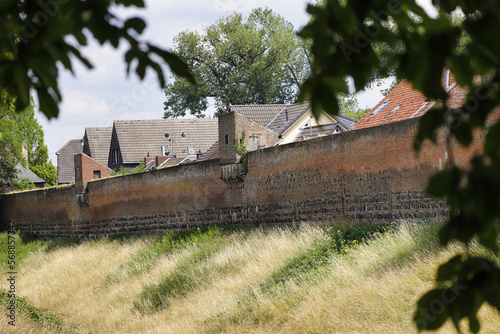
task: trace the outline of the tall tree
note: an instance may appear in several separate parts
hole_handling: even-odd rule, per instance
[[[246,17],[239,13],[228,16],[207,27],[203,34],[187,31],[176,36],[174,53],[187,63],[199,84],[195,86],[190,85],[186,80],[175,76],[175,81],[166,87],[165,118],[185,116],[186,111],[201,118],[208,105],[207,97],[216,97],[218,111],[223,112],[232,104],[254,104],[291,103],[295,102],[299,85],[309,73],[309,67],[306,42],[300,41],[295,34],[293,26],[282,17],[266,8],[256,8]]]
[[[49,159],[48,149],[44,142],[44,134],[42,128],[36,119],[34,109],[33,103],[24,110],[20,112],[15,112],[15,99],[10,97],[3,89],[1,92],[0,111],[0,177],[4,184],[13,184],[17,177],[17,171],[15,167],[19,162],[24,166],[28,166],[33,172],[43,179],[50,185],[55,185],[57,175],[55,167]],[[26,151],[28,160],[26,160],[22,151]]]
[[[65,0],[27,1],[3,1],[0,7],[0,84],[10,96],[16,96],[16,110],[23,110],[30,105],[30,90],[36,91],[39,108],[49,119],[58,115],[61,96],[58,85],[58,68],[64,68],[73,72],[72,59],[79,59],[88,69],[92,68],[90,61],[80,53],[80,47],[86,45],[89,35],[101,44],[109,43],[116,49],[121,43],[126,45],[125,59],[128,74],[133,63],[137,75],[143,80],[147,68],[150,68],[157,73],[160,86],[165,87],[165,75],[160,65],[162,60],[168,64],[173,72],[194,83],[194,79],[183,62],[169,52],[139,38],[147,25],[141,18],[135,17],[123,20],[112,14],[111,9],[119,5],[144,8],[144,0]]]
[[[449,218],[440,231],[440,240],[443,245],[456,240],[464,245],[463,251],[439,267],[436,279],[436,287],[421,298],[414,319],[418,330],[437,329],[450,317],[458,331],[460,320],[467,318],[471,332],[478,332],[480,327],[476,313],[485,302],[500,311],[500,265],[499,261],[500,181],[500,122],[491,116],[500,105],[500,44],[494,42],[500,33],[500,8],[497,1],[437,0],[431,1],[439,15],[431,17],[413,0],[370,1],[354,0],[349,1],[327,0],[324,5],[309,6],[308,11],[314,18],[301,32],[302,36],[312,39],[313,75],[302,85],[301,98],[311,98],[313,110],[316,114],[323,109],[336,113],[338,108],[335,96],[340,92],[347,93],[348,88],[343,78],[352,76],[357,91],[363,89],[374,77],[390,75],[393,68],[398,80],[405,78],[430,99],[443,101],[440,108],[435,108],[421,117],[414,145],[418,151],[425,140],[435,141],[436,129],[445,129],[449,140],[454,140],[466,147],[472,143],[474,129],[486,128],[482,151],[476,155],[468,167],[450,166],[431,177],[426,191],[432,196],[445,199],[449,208]],[[447,93],[441,83],[442,72],[445,67],[450,69],[459,84],[469,92],[463,106],[457,110],[446,110]],[[468,246],[476,241],[484,247],[483,254],[473,254]],[[452,13],[461,10],[464,15],[462,23],[456,25]]]

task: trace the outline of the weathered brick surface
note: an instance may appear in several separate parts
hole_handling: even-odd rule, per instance
[[[234,146],[235,141],[241,139],[244,131],[245,133],[245,139],[243,144],[249,149],[251,149],[250,139],[252,135],[260,135],[262,138],[262,146],[267,147],[273,147],[279,140],[278,134],[270,130],[239,113],[235,112],[229,112],[219,116],[219,139],[220,161],[221,164],[230,164],[239,162],[240,157],[237,153]]]
[[[92,159],[84,153],[74,155],[75,181],[75,190],[77,193],[81,193],[84,191],[88,181],[100,178],[105,178],[109,176],[113,171],[109,168]]]
[[[438,134],[439,146],[426,144],[421,154],[416,158],[412,148],[418,118],[377,127],[370,128],[254,151],[249,154],[248,172],[241,182],[227,183],[220,179],[220,160],[213,160],[149,172],[89,181],[85,194],[75,195],[74,187],[44,190],[5,195],[1,197],[3,228],[8,220],[15,220],[19,229],[46,235],[76,235],[87,237],[126,232],[181,230],[220,222],[254,224],[291,224],[303,221],[338,219],[350,221],[388,221],[404,218],[443,218],[448,214],[444,202],[431,199],[422,192],[430,175],[441,168],[457,163],[462,166],[481,148],[483,133],[478,131],[475,135],[476,140],[469,150],[463,150],[453,145],[448,147],[444,143],[444,134]]]

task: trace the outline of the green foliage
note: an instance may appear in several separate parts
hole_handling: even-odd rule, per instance
[[[119,175],[123,175],[134,174],[143,172],[147,171],[145,168],[145,164],[146,163],[142,162],[141,163],[132,169],[131,170],[127,170],[122,166],[120,166],[120,168],[116,170],[116,169],[112,172],[111,176]]]
[[[39,109],[49,118],[57,117],[59,110],[58,105],[61,99],[58,83],[58,72],[61,67],[73,73],[73,63],[71,58],[77,58],[88,70],[93,67],[87,58],[80,53],[81,47],[87,45],[88,37],[92,36],[101,46],[108,43],[116,48],[126,45],[125,59],[128,74],[133,65],[139,78],[143,79],[148,68],[156,71],[161,88],[167,83],[160,63],[166,62],[174,74],[195,82],[186,65],[175,55],[139,38],[146,26],[142,19],[135,17],[122,21],[109,11],[113,8],[119,6],[143,8],[145,3],[141,0],[128,1],[122,0],[82,1],[72,1],[40,2],[28,1],[3,3],[0,9],[0,31],[0,85],[12,96],[16,96],[15,107],[18,112],[30,105],[30,89],[37,92]]]
[[[49,183],[47,185],[55,185],[57,176],[56,169],[52,164],[48,158],[48,149],[44,142],[44,134],[42,128],[36,119],[33,104],[21,112],[16,113],[14,107],[16,99],[9,96],[5,90],[1,90],[0,113],[0,178],[6,183],[13,183],[17,189],[29,189],[29,184],[23,180],[16,180],[17,171],[15,169],[16,164],[20,163],[24,166],[28,165],[31,170],[37,175]],[[27,150],[28,161],[25,161],[23,154],[23,148]]]
[[[140,173],[146,171],[145,166],[145,164],[146,163],[142,162],[141,163],[130,171],[131,174]]]
[[[180,33],[175,39],[174,53],[188,64],[199,84],[193,87],[184,79],[177,77],[175,81],[167,86],[165,91],[166,97],[164,118],[185,116],[187,111],[193,115],[201,118],[208,105],[207,97],[216,97],[218,113],[227,111],[230,104],[256,104],[291,103],[295,101],[299,85],[309,73],[308,42],[299,40],[293,31],[293,26],[268,8],[255,8],[246,18],[239,12],[219,20],[206,28],[203,34],[187,31]]]
[[[419,330],[438,328],[450,317],[458,330],[460,318],[468,317],[470,331],[479,332],[479,325],[476,315],[479,306],[486,302],[500,310],[497,298],[500,288],[498,281],[498,264],[483,257],[471,257],[468,246],[476,240],[494,255],[499,256],[498,223],[500,216],[500,145],[500,123],[486,124],[487,118],[500,103],[500,44],[492,42],[500,32],[500,8],[495,1],[432,1],[440,15],[431,18],[414,0],[361,2],[357,0],[340,3],[335,0],[329,0],[323,5],[309,5],[308,11],[314,18],[299,34],[312,40],[312,76],[302,86],[301,99],[310,98],[315,116],[322,110],[338,113],[337,94],[349,92],[344,79],[347,75],[353,78],[356,91],[360,91],[375,78],[395,75],[396,80],[407,79],[429,99],[444,102],[421,117],[414,145],[418,151],[426,139],[436,141],[436,129],[446,130],[448,143],[454,140],[463,145],[470,145],[473,140],[473,130],[487,126],[483,149],[471,162],[470,168],[450,166],[429,180],[428,193],[432,196],[445,199],[449,209],[449,218],[439,234],[442,245],[457,240],[465,245],[461,260],[453,259],[440,267],[461,266],[461,270],[440,269],[441,273],[436,282],[438,288],[423,297],[419,303],[415,318]],[[469,93],[461,109],[446,110],[447,93],[441,83],[443,68],[450,69],[459,85]],[[447,294],[449,289],[464,282],[468,288],[456,298],[448,298],[439,316],[428,316],[424,322],[419,315],[431,307],[440,293]],[[465,15],[457,20],[451,13],[459,8]],[[481,82],[475,81],[476,76],[482,76]],[[449,161],[454,161],[452,151]]]
[[[392,226],[382,225],[368,225],[349,228],[343,230],[336,230],[330,226],[326,230],[326,238],[321,238],[315,241],[310,247],[289,260],[285,265],[273,273],[268,280],[260,284],[260,289],[264,292],[272,292],[281,286],[292,280],[297,283],[313,280],[331,261],[332,257],[340,255],[345,255],[358,246],[373,240],[383,233],[394,231]]]
[[[217,227],[210,228],[204,227],[189,231],[171,232],[167,233],[151,244],[147,247],[138,251],[127,263],[120,265],[118,269],[106,278],[106,284],[111,284],[116,282],[125,277],[133,276],[142,274],[151,269],[159,258],[172,252],[181,249],[211,240],[219,231]]]
[[[363,110],[359,107],[359,103],[357,99],[356,94],[338,94],[337,96],[339,103],[343,106],[346,116],[356,120],[362,119],[361,118],[372,109],[366,106]]]
[[[13,183],[17,191],[18,190],[27,190],[34,189],[36,188],[35,184],[28,179],[23,179],[19,181],[17,180],[13,180]]]
[[[22,149],[24,141],[24,138],[19,126],[19,117],[13,113],[15,99],[12,99],[4,90],[0,90],[0,174],[0,180],[7,184],[13,181],[17,173],[15,167],[18,162],[22,162],[23,165],[27,164],[25,163],[22,153]]]
[[[34,307],[27,298],[16,296],[15,300],[16,302],[16,310],[22,314],[28,319],[41,324],[45,328],[55,330],[60,333],[76,333],[78,332],[76,327],[67,323],[63,320],[61,315],[52,312],[46,309]],[[9,293],[0,289],[0,303],[3,307],[7,307],[10,303]]]
[[[41,178],[46,181],[48,186],[53,186],[56,184],[57,180],[57,170],[50,160],[48,161],[50,162],[45,162],[39,165],[30,165],[30,167],[29,167],[35,174]]]
[[[246,132],[243,129],[241,139],[235,138],[234,146],[236,151],[241,157],[241,161],[244,173],[248,171],[248,154],[250,151],[245,145]]]
[[[16,248],[15,247],[16,255],[15,262],[16,269],[22,261],[28,256],[32,253],[45,250],[46,248],[46,244],[40,240],[26,240],[18,235],[14,235],[10,234],[11,238],[13,235],[14,239]],[[8,241],[13,239],[9,239],[9,235],[6,233],[0,233],[0,269],[7,270],[8,258],[8,254],[6,250],[8,249]]]

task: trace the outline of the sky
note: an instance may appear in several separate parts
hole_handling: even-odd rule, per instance
[[[59,75],[59,86],[63,97],[58,118],[49,121],[42,113],[37,112],[36,116],[44,130],[46,143],[49,150],[49,157],[55,165],[57,161],[55,154],[68,140],[82,138],[86,127],[111,127],[114,120],[137,119],[157,119],[163,116],[164,93],[153,73],[149,72],[144,80],[140,81],[133,72],[127,78],[123,48],[113,49],[110,45],[101,46],[91,41],[89,45],[79,50],[95,65],[90,72],[74,60],[75,76],[61,68]],[[179,33],[186,30],[202,32],[204,28],[221,18],[236,12],[249,13],[252,9],[260,6],[269,8],[291,22],[297,30],[308,22],[306,7],[310,0],[270,0],[266,1],[244,0],[217,0],[213,1],[199,0],[146,0],[146,9],[131,9],[117,8],[113,13],[122,18],[138,16],[146,21],[147,27],[141,38],[165,49],[174,48],[173,38]],[[358,95],[360,107],[372,107],[383,97],[380,91],[391,83],[387,83],[383,86]],[[430,0],[421,0],[422,6],[430,11]],[[213,105],[208,112],[213,114]]]

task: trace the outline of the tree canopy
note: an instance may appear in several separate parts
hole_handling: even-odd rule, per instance
[[[162,61],[168,64],[174,73],[194,83],[194,79],[187,67],[177,56],[150,43],[144,41],[139,38],[147,24],[140,18],[134,16],[124,21],[115,16],[110,10],[114,6],[121,5],[127,7],[144,7],[144,0],[49,0],[47,1],[3,1],[0,8],[0,86],[11,96],[16,97],[15,106],[17,111],[23,110],[30,105],[30,90],[36,91],[39,109],[49,118],[57,117],[59,110],[58,106],[62,98],[58,87],[58,64],[73,73],[73,60],[78,58],[89,70],[93,67],[88,59],[80,53],[80,47],[87,45],[89,35],[102,45],[109,42],[116,49],[122,42],[128,46],[124,57],[127,65],[127,74],[134,65],[136,74],[142,79],[145,77],[146,69],[150,68],[156,72],[161,87],[165,86],[165,76],[161,66]]]
[[[33,102],[24,110],[20,112],[15,112],[15,98],[11,98],[3,89],[0,93],[1,97],[0,104],[0,180],[6,185],[24,185],[17,177],[16,165],[20,163],[24,166],[28,166],[34,173],[46,181],[48,185],[55,185],[57,176],[56,169],[49,159],[48,149],[44,142],[44,135],[43,130],[35,118],[34,106]],[[24,150],[27,157],[27,161],[23,154]]]
[[[500,214],[500,122],[487,123],[492,112],[500,105],[500,44],[495,42],[500,32],[500,8],[497,1],[440,0],[432,2],[439,15],[431,17],[413,0],[370,1],[354,0],[349,1],[327,0],[323,5],[309,5],[308,11],[314,18],[299,34],[312,40],[312,77],[306,80],[301,91],[301,99],[310,99],[315,114],[322,110],[338,113],[338,102],[335,97],[339,92],[348,93],[348,88],[344,79],[347,75],[353,78],[356,91],[362,90],[373,78],[394,74],[398,80],[407,78],[414,87],[430,99],[444,102],[421,117],[414,145],[417,152],[426,140],[436,141],[435,130],[444,129],[448,135],[447,141],[453,140],[465,146],[472,144],[474,129],[485,128],[483,150],[474,157],[469,166],[463,167],[452,165],[431,177],[426,191],[432,196],[445,199],[449,209],[449,218],[440,231],[440,241],[444,245],[456,240],[464,245],[463,252],[439,267],[435,287],[420,299],[414,318],[418,330],[432,330],[441,327],[449,317],[458,329],[461,320],[467,317],[470,331],[477,333],[481,327],[476,314],[484,302],[500,310],[499,226]],[[441,82],[444,67],[450,69],[459,85],[469,92],[462,108],[451,110],[446,109],[447,93]],[[471,254],[467,245],[477,241],[486,249],[482,255]],[[457,11],[464,13],[460,24],[456,24],[453,14]]]
[[[223,112],[232,104],[256,104],[295,103],[300,84],[309,73],[308,48],[307,43],[299,39],[294,32],[293,26],[282,17],[265,8],[256,8],[245,18],[240,12],[223,18],[206,28],[202,34],[189,31],[182,32],[176,36],[174,53],[188,65],[199,84],[193,87],[187,80],[175,76],[175,81],[166,87],[165,118],[184,116],[188,112],[199,117],[203,117],[203,113],[208,107],[207,97],[215,97],[218,111]]]

